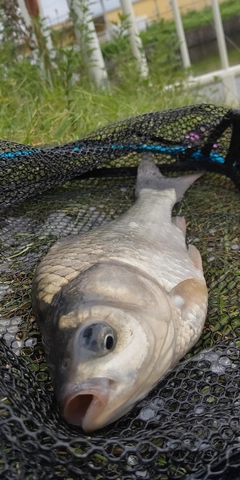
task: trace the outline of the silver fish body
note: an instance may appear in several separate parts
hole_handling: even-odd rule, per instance
[[[137,192],[138,198],[132,207],[118,219],[92,230],[85,234],[70,236],[59,241],[53,246],[37,268],[33,285],[33,304],[35,316],[40,327],[57,398],[64,417],[70,423],[81,426],[86,431],[96,430],[121,417],[149,392],[162,376],[177,363],[196,342],[201,334],[207,311],[207,290],[203,274],[200,254],[194,246],[187,247],[185,242],[186,224],[182,217],[171,218],[173,205],[182,197],[186,189],[201,175],[194,175],[170,179],[164,178],[151,160],[144,158],[138,168]]]

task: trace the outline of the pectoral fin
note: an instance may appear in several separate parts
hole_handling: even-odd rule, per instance
[[[172,217],[172,223],[182,231],[185,240],[186,234],[186,222],[185,218],[180,216],[175,216],[177,217]]]
[[[188,244],[188,252],[189,256],[196,268],[197,268],[201,271],[203,270],[202,265],[202,261],[201,256],[199,251],[194,245],[190,244],[189,246]]]
[[[206,316],[207,310],[207,305],[208,297],[207,288],[204,282],[197,279],[192,278],[181,282],[175,287],[171,291],[169,295],[171,304],[180,310],[180,315],[176,318],[178,333],[178,349],[181,351],[187,350],[196,343],[202,331]]]

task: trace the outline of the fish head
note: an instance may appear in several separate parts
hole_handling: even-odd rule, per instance
[[[164,292],[154,291],[157,287],[150,279],[143,277],[131,267],[114,265],[102,265],[85,273],[85,279],[81,276],[63,288],[60,295],[55,301],[55,318],[57,313],[57,323],[55,320],[55,333],[51,332],[55,342],[49,352],[50,363],[54,365],[54,379],[56,395],[64,418],[67,422],[81,427],[87,432],[96,430],[116,420],[131,410],[138,400],[142,399],[155,384],[160,374],[154,370],[166,340],[171,320],[171,307]]]

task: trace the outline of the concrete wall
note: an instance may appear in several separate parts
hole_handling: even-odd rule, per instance
[[[213,25],[210,24],[186,33],[186,38],[189,50],[190,57],[192,62],[207,57],[212,54],[218,54],[218,49],[215,30]],[[223,21],[223,24],[226,40],[227,45],[231,46],[232,42],[240,48],[240,15]],[[240,62],[240,52],[239,54],[239,64]]]

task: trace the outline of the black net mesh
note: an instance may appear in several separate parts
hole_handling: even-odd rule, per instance
[[[143,115],[104,128],[77,142],[53,148],[39,149],[5,141],[1,141],[0,166],[1,203],[0,230],[1,234],[0,289],[1,308],[0,319],[0,472],[0,479],[123,479],[127,480],[144,479],[159,480],[184,478],[189,479],[240,479],[240,426],[239,422],[240,392],[240,361],[239,357],[240,335],[240,201],[239,192],[240,144],[239,111],[203,105]],[[73,233],[80,233],[117,217],[131,205],[134,199],[135,174],[142,152],[148,150],[155,153],[155,162],[162,165],[162,171],[168,171],[204,169],[208,171],[176,207],[174,213],[184,215],[188,226],[187,241],[196,245],[200,250],[209,291],[209,310],[205,326],[199,341],[180,364],[163,379],[152,392],[128,414],[113,424],[91,435],[67,424],[59,414],[44,356],[40,335],[31,312],[31,285],[35,266],[57,238]]]

